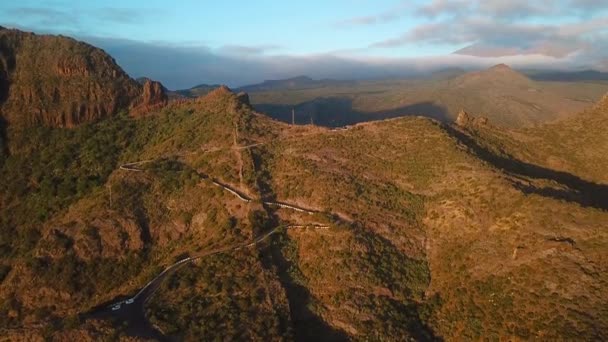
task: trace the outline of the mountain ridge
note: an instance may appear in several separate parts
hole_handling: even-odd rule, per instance
[[[88,44],[64,36],[39,35],[12,29],[0,29],[0,36],[0,111],[10,125],[25,126],[40,124],[61,127],[71,127],[105,118],[137,105],[140,112],[158,105],[163,105],[163,87],[156,83],[149,81],[142,85],[131,78],[116,63],[114,59],[102,50]],[[155,92],[156,100],[150,97],[150,91]]]

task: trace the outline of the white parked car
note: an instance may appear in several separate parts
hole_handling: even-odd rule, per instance
[[[120,304],[116,304],[118,305],[114,305],[111,309],[113,310],[111,311],[116,311],[120,309],[121,307],[121,305]]]
[[[135,301],[133,300],[135,299],[131,298],[127,300],[126,299],[125,304],[131,304]]]

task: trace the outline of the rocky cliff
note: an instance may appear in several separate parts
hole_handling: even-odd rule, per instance
[[[151,111],[165,106],[168,102],[168,97],[164,88],[160,82],[154,81],[147,78],[143,83],[142,93],[131,105],[131,115],[141,115]]]
[[[81,123],[93,121],[112,115],[123,109],[136,108],[138,113],[165,103],[167,99],[161,86],[155,82],[149,82],[142,86],[126,74],[106,52],[90,45],[62,36],[38,35],[17,30],[0,28],[0,114],[12,125],[31,125],[42,124],[55,127],[73,127]]]
[[[455,122],[458,126],[462,127],[479,126],[487,125],[489,120],[485,117],[476,117],[472,116],[465,111],[461,109],[458,114]]]

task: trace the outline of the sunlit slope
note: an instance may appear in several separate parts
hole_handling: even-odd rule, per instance
[[[3,212],[3,246],[5,275],[0,286],[3,328],[18,337],[23,326],[39,336],[105,336],[113,338],[132,333],[128,326],[92,320],[82,321],[76,316],[117,297],[132,295],[168,265],[187,256],[196,256],[220,249],[226,251],[183,266],[170,276],[146,305],[144,316],[169,338],[189,339],[201,336],[253,340],[393,339],[398,336],[424,340],[459,340],[485,337],[509,339],[605,339],[608,325],[606,259],[608,213],[599,200],[589,201],[585,192],[603,189],[576,186],[564,173],[591,182],[594,168],[556,170],[521,146],[518,134],[484,125],[472,127],[448,126],[427,118],[413,117],[361,124],[340,130],[282,124],[252,111],[244,97],[221,88],[202,98],[177,102],[140,120],[122,116],[73,130],[48,129],[20,138],[21,154],[8,156],[1,173],[18,182],[2,182]],[[21,172],[23,164],[46,164],[55,155],[62,156],[52,167]],[[107,142],[101,152],[87,145],[97,141]],[[237,249],[272,231],[265,241]],[[61,184],[73,182],[84,185],[72,189]],[[245,197],[239,199],[226,186]]]

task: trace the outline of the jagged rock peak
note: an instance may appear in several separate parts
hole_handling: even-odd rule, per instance
[[[461,109],[458,113],[456,121],[456,124],[459,126],[466,126],[470,122],[471,118],[469,114],[463,109]]]
[[[139,98],[135,100],[131,106],[132,110],[132,115],[141,115],[150,112],[150,111],[164,107],[168,102],[168,97],[166,93],[165,88],[160,82],[144,78],[146,79],[141,80],[143,83],[142,92]]]
[[[228,86],[224,85],[220,85],[220,87],[219,87],[210,93],[227,94],[233,94],[233,92]]]
[[[248,94],[243,92],[236,94],[230,90],[231,89],[224,85],[217,88],[205,95],[201,96],[196,99],[196,102],[203,106],[208,110],[215,111],[232,111],[238,108],[243,107],[251,108]]]
[[[469,114],[463,109],[461,109],[458,114],[455,122],[458,126],[462,127],[479,126],[488,125],[489,121],[488,118],[484,117],[475,117]]]

